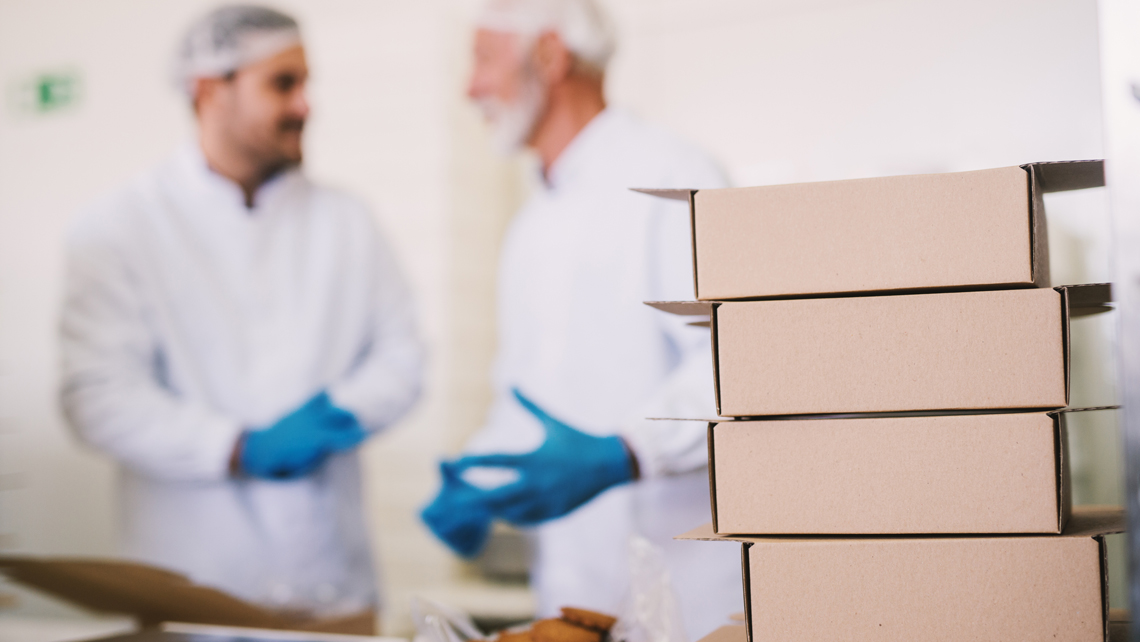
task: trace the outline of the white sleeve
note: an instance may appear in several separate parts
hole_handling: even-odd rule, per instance
[[[387,427],[403,416],[419,398],[422,386],[424,351],[418,335],[412,295],[397,265],[391,249],[373,226],[369,225],[370,242],[368,263],[374,280],[370,310],[372,317],[370,339],[362,348],[356,364],[346,377],[330,386],[329,393],[335,404],[352,412],[369,430],[378,431]]]
[[[646,478],[687,473],[707,466],[707,421],[653,421],[648,418],[705,419],[716,417],[712,361],[711,335],[709,328],[689,326],[694,319],[657,312],[658,326],[676,353],[676,365],[641,409],[641,418],[622,427],[621,434],[637,459],[641,475]],[[651,222],[651,245],[655,250],[649,265],[651,280],[649,292],[654,300],[692,300],[694,295],[689,214],[688,205],[682,202],[658,199]],[[725,183],[719,172],[710,165],[702,165],[687,173],[689,182],[673,180],[668,187],[722,187]]]
[[[686,473],[707,466],[707,419],[716,415],[710,332],[708,328],[687,326],[694,319],[659,313],[663,329],[678,352],[679,361],[641,410],[643,418],[625,425],[620,433],[637,458],[641,475],[645,478]],[[653,420],[653,418],[688,419],[706,419],[702,421]]]
[[[621,434],[637,459],[641,476],[645,478],[682,474],[705,467],[709,463],[706,438],[708,421],[654,420],[647,418],[624,425]],[[712,395],[711,368],[703,366],[697,359],[688,359],[672,372],[670,377],[646,406],[647,415],[655,417],[680,418],[701,418],[714,417],[716,412],[710,412],[706,398]],[[709,361],[709,354],[700,355],[702,361]],[[699,393],[706,388],[710,389],[708,395]]]
[[[205,406],[179,399],[159,382],[161,353],[138,286],[137,275],[132,273],[122,252],[113,243],[88,229],[69,238],[65,299],[61,323],[62,374],[61,403],[70,424],[83,441],[143,475],[162,480],[213,481],[227,478],[233,447],[242,429],[238,421],[219,415]]]

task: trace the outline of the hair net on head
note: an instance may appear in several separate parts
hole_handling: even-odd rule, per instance
[[[179,48],[175,66],[175,80],[188,94],[193,95],[195,78],[224,76],[246,65],[265,59],[301,43],[299,27],[292,17],[270,8],[253,5],[225,5],[214,10],[194,23],[187,32]]]
[[[536,36],[549,30],[557,33],[571,53],[582,62],[600,72],[604,70],[615,49],[615,38],[611,21],[595,0],[489,0],[476,22],[478,27],[490,30],[517,33],[524,36]]]

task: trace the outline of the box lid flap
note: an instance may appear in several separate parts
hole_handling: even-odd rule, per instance
[[[1031,163],[1020,166],[1026,169],[1036,168],[1040,181],[1040,185],[1042,193],[1049,193],[1105,186],[1104,160],[1079,160],[1077,161],[1062,161]]]
[[[669,189],[647,188],[629,188],[633,191],[659,197],[687,202],[692,194],[698,190],[692,189]]]
[[[1075,537],[1086,536],[1094,536],[1121,533],[1126,531],[1126,516],[1124,507],[1109,505],[1086,505],[1073,507],[1071,517],[1062,535]]]
[[[1092,284],[1066,285],[1055,288],[1065,293],[1067,300],[1070,317],[1085,316],[1111,310],[1110,304],[1113,300],[1112,287],[1111,283],[1096,283]]]
[[[1073,506],[1071,518],[1060,536],[1067,537],[1091,537],[1124,532],[1126,523],[1124,508],[1119,506],[1097,506]],[[720,541],[729,541],[747,543],[782,540],[821,540],[848,539],[853,536],[789,535],[744,535],[716,534],[711,522],[673,538],[679,540]],[[859,535],[858,539],[893,539],[913,537],[948,537],[943,535],[917,535],[875,535]],[[978,534],[974,535],[955,535],[951,537],[971,538],[980,537],[1007,537],[1019,535],[998,534]],[[1029,537],[1054,537],[1057,535],[1020,535]]]
[[[645,304],[662,311],[681,316],[711,316],[714,304],[714,302],[696,301],[647,301]]]
[[[717,535],[714,530],[711,521],[684,533],[673,538],[679,540],[716,541],[722,540],[741,541],[739,540],[733,540],[732,536],[721,535]]]
[[[1068,407],[1052,411],[1046,414],[1054,415],[1085,412],[1108,410],[1116,410],[1122,407],[1119,405],[1111,405],[1107,406],[1085,407]]]
[[[1057,286],[1053,289],[1066,294],[1070,316],[1081,316],[1101,312],[1112,309],[1110,305],[1113,301],[1112,283],[1093,283],[1089,284],[1077,284]],[[715,306],[726,303],[739,303],[736,301],[707,300],[709,301],[646,301],[645,304],[665,312],[681,316],[709,316]],[[793,297],[797,299],[810,298],[853,298],[860,295],[853,293],[847,293],[842,296]],[[871,296],[892,296],[914,293],[893,293],[891,294],[875,294]]]

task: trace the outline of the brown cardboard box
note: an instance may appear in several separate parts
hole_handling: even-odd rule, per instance
[[[679,314],[711,314],[716,401],[720,416],[737,417],[839,413],[1061,408],[1068,404],[1068,325],[1069,317],[1104,310],[1112,295],[1107,284],[1055,288],[904,295],[732,302],[648,303],[660,309]]]
[[[1109,612],[1108,635],[1108,642],[1129,642],[1129,612],[1114,610]],[[727,625],[721,627],[701,638],[698,642],[748,642],[748,629],[742,625]]]
[[[892,177],[760,187],[701,190],[639,190],[650,194],[689,201],[696,294],[699,301],[844,293],[1049,286],[1047,243],[1042,194],[1104,185],[1103,161],[1044,163],[958,173]]]
[[[986,642],[1061,640],[1068,642],[1101,642],[1107,638],[1109,626],[1104,535],[1124,530],[1124,514],[1121,508],[1077,507],[1063,535],[1016,535],[960,537],[730,537],[713,535],[711,523],[678,539],[741,541],[748,642],[802,640]]]
[[[184,576],[164,569],[127,561],[1,555],[0,573],[14,581],[94,611],[129,615],[137,618],[141,626],[150,627],[163,622],[177,622],[364,635],[375,635],[376,615],[371,611],[334,618],[315,618],[272,610],[244,601],[213,588],[194,584]]]
[[[1129,642],[1129,615],[1127,611],[1111,610],[1110,615],[1110,624],[1107,642]],[[697,642],[747,642],[747,633],[745,625],[725,625],[702,638]]]
[[[1069,514],[1070,500],[1065,418],[1068,411],[1049,413],[983,414],[938,416],[710,422],[708,436],[713,527],[716,534],[898,534],[1061,533]]]

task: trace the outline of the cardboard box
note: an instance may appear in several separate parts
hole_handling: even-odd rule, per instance
[[[708,433],[710,490],[714,533],[720,534],[896,534],[1061,533],[1070,513],[1069,469],[1064,412],[1040,413],[711,422]]]
[[[1104,535],[1124,531],[1124,509],[1077,507],[1063,535],[1016,535],[960,537],[865,537],[857,538],[716,536],[709,524],[678,538],[741,542],[745,593],[748,642],[798,640],[893,641],[994,642],[1058,640],[1069,642],[1101,642],[1107,638],[1109,626]]]
[[[702,190],[637,190],[660,196],[689,201],[696,296],[699,301],[866,292],[950,290],[1049,286],[1047,242],[1042,194],[1104,185],[1103,160],[1034,164],[978,171],[757,187]]]
[[[1110,613],[1109,633],[1106,642],[1129,642],[1129,635],[1130,615],[1128,611],[1113,609]],[[747,642],[747,631],[745,625],[725,625],[702,638],[697,642]]]
[[[1055,288],[905,295],[733,302],[649,302],[656,308],[679,314],[711,314],[717,411],[720,416],[735,417],[841,413],[1016,409],[1058,409],[1068,404],[1068,325],[1070,317],[1105,310],[1112,294],[1107,284]]]
[[[332,618],[314,618],[292,613],[275,611],[242,600],[213,588],[194,584],[183,575],[156,567],[128,561],[0,555],[0,573],[14,581],[93,611],[129,615],[138,619],[141,626],[152,627],[164,622],[174,622],[364,635],[375,635],[376,613],[372,611]]]

